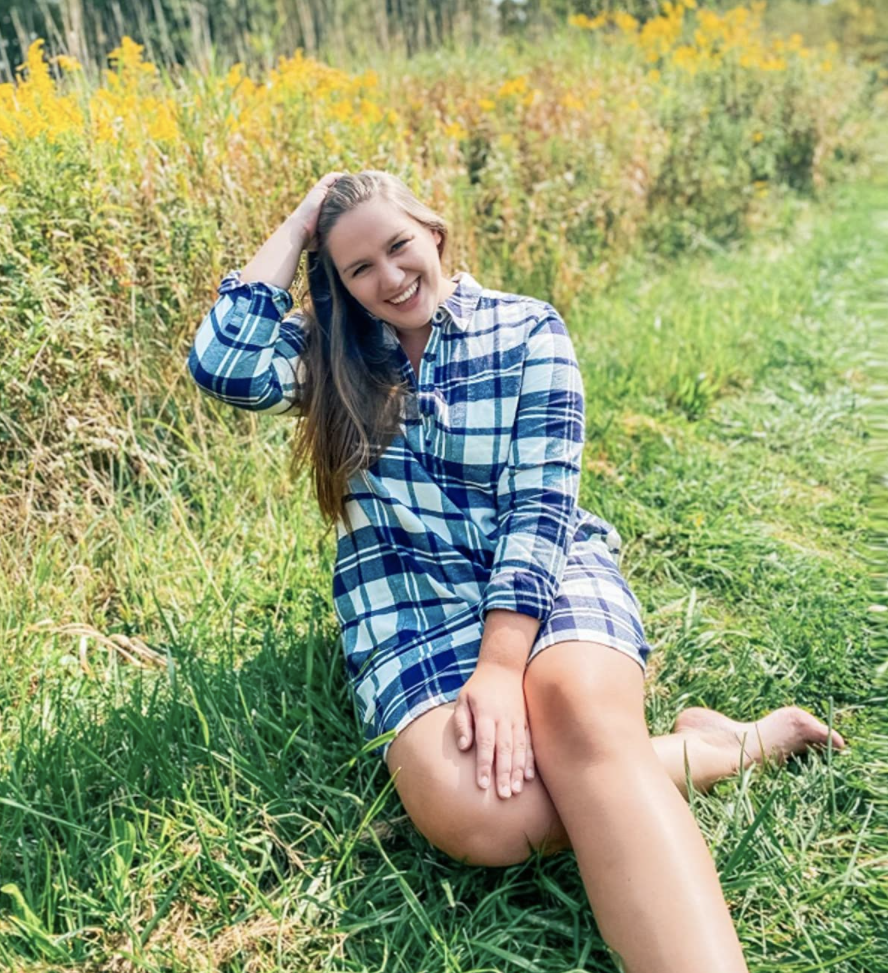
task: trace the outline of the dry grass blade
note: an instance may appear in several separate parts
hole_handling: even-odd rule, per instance
[[[166,657],[147,646],[144,641],[137,636],[126,636],[120,633],[103,634],[90,625],[83,623],[68,623],[57,626],[52,625],[51,620],[44,620],[39,623],[29,626],[27,631],[42,630],[61,635],[80,636],[79,650],[78,654],[81,666],[90,677],[95,675],[87,659],[88,640],[92,638],[109,650],[109,663],[119,657],[139,668],[164,668],[166,664]]]

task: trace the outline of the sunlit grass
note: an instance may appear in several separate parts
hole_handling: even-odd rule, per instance
[[[609,969],[570,854],[501,871],[460,868],[426,844],[405,818],[379,761],[366,755],[347,692],[329,600],[332,549],[301,486],[286,479],[286,423],[228,414],[188,387],[148,430],[165,443],[168,465],[153,469],[141,493],[112,475],[90,530],[78,538],[52,540],[35,529],[24,556],[5,542],[4,561],[18,566],[0,589],[11,663],[2,676],[1,870],[7,885],[0,957],[14,968],[92,966],[160,970],[503,969]],[[852,749],[725,782],[710,796],[694,795],[694,811],[715,857],[752,969],[883,970],[877,945],[878,877],[887,853],[878,780],[885,761],[867,709],[875,656],[866,631],[866,567],[862,548],[865,460],[857,395],[863,390],[860,356],[878,319],[854,295],[885,272],[884,241],[869,211],[888,210],[886,196],[857,190],[777,250],[682,262],[660,277],[628,264],[623,281],[570,316],[587,392],[588,438],[581,502],[616,523],[627,542],[623,569],[641,600],[654,653],[647,702],[651,730],[665,733],[682,706],[705,703],[747,720],[793,700],[836,723]],[[88,638],[83,668],[78,638],[26,628],[46,616],[89,618],[99,631],[139,634],[170,661],[141,671]],[[673,392],[674,349],[686,346],[696,369],[730,363],[730,383],[711,388],[705,406]]]
[[[574,26],[537,48],[515,45],[458,58],[443,52],[351,75],[295,53],[267,79],[247,78],[242,68],[172,79],[145,63],[137,45],[124,41],[100,90],[87,88],[70,62],[58,84],[33,46],[23,84],[0,89],[0,349],[0,566],[0,966],[16,970],[437,971],[611,969],[570,853],[501,871],[459,867],[424,842],[406,818],[378,758],[368,756],[348,693],[330,597],[335,539],[323,528],[305,482],[288,478],[289,421],[238,413],[201,395],[185,371],[186,352],[223,271],[242,264],[316,177],[333,168],[387,167],[401,174],[452,223],[452,269],[469,268],[483,283],[553,300],[566,317],[585,378],[587,437],[581,504],[616,524],[625,541],[624,572],[642,604],[652,654],[646,713],[653,733],[667,732],[681,707],[704,703],[747,721],[793,701],[836,723],[851,749],[752,773],[692,798],[753,970],[880,973],[884,964],[885,764],[864,544],[868,433],[862,410],[872,391],[864,357],[884,322],[888,211],[887,189],[858,181],[883,167],[874,138],[885,98],[835,52],[804,52],[800,39],[763,37],[753,8],[715,20],[687,3],[667,9],[646,35],[625,17]]]

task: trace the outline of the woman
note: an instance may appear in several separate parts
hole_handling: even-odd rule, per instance
[[[484,288],[466,271],[449,278],[442,273],[447,226],[393,175],[371,170],[352,175],[334,172],[323,177],[245,267],[224,277],[216,304],[200,327],[188,365],[203,390],[238,407],[299,414],[296,463],[310,462],[321,513],[338,525],[334,599],[350,681],[368,740],[391,732],[380,749],[410,818],[432,844],[471,864],[506,865],[524,860],[535,848],[547,853],[573,847],[601,934],[632,973],[747,970],[711,858],[686,802],[686,771],[699,790],[767,755],[778,760],[828,742],[829,728],[798,707],[785,707],[749,725],[699,707],[682,712],[671,735],[650,739],[644,720],[643,679],[648,652],[636,600],[617,568],[621,537],[613,526],[577,506],[584,425],[583,386],[568,331],[554,307],[538,299]],[[291,285],[303,250],[308,249],[309,291],[301,313],[288,318]],[[845,746],[833,730],[832,747]]]

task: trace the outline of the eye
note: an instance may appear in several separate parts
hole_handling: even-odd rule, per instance
[[[413,238],[408,238],[397,242],[392,246],[392,250],[394,250],[409,242]],[[352,273],[352,277],[358,276],[361,272],[365,269],[366,265],[361,265]]]

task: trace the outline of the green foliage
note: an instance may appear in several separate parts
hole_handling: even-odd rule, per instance
[[[156,455],[139,478],[113,475],[102,493],[78,496],[54,529],[36,521],[1,540],[0,614],[8,660],[0,675],[0,965],[17,970],[132,967],[153,970],[319,971],[388,969],[394,956],[404,970],[608,969],[614,961],[595,926],[573,855],[563,854],[503,870],[463,868],[429,845],[405,816],[384,767],[365,745],[350,701],[329,599],[334,539],[324,535],[303,485],[287,480],[286,422],[232,414],[181,380],[170,395],[122,405],[142,447]],[[828,206],[798,206],[793,231],[759,235],[756,248],[677,260],[658,274],[649,261],[625,261],[614,286],[575,305],[567,318],[585,379],[588,437],[581,504],[616,523],[625,541],[622,569],[641,603],[652,654],[645,705],[652,733],[666,733],[682,707],[703,704],[748,721],[791,701],[837,723],[850,749],[739,775],[692,799],[693,813],[710,847],[751,968],[825,967],[838,973],[882,973],[880,864],[888,849],[879,821],[886,757],[871,701],[877,650],[867,630],[867,565],[862,550],[867,467],[860,399],[868,390],[861,364],[881,304],[876,282],[886,277],[885,190],[860,186],[832,194]],[[165,665],[143,671],[96,640],[98,634],[146,638]],[[81,641],[58,622],[89,618],[96,628]]]
[[[362,738],[349,695],[330,595],[335,536],[323,529],[306,484],[288,478],[288,420],[237,413],[201,395],[185,373],[185,355],[223,268],[267,235],[270,221],[331,163],[324,131],[290,92],[249,152],[222,154],[225,99],[209,115],[188,114],[183,147],[105,170],[78,142],[23,144],[12,181],[0,184],[0,484],[0,644],[0,968],[35,972],[64,969],[263,973],[610,969],[616,961],[600,938],[572,854],[499,870],[459,867],[419,835],[403,812],[384,767]],[[644,105],[647,127],[624,125],[619,76],[607,88],[613,131],[543,137],[546,111],[527,120],[513,103],[460,139],[442,140],[433,122],[476,110],[477,88],[564,59],[582,82],[584,39],[555,37],[533,55],[519,45],[465,60],[415,59],[385,103],[421,89],[404,172],[451,219],[458,257],[487,285],[559,300],[583,370],[588,434],[580,504],[616,524],[624,540],[623,572],[639,599],[652,653],[645,704],[652,734],[668,733],[682,707],[705,704],[746,722],[791,701],[836,724],[851,746],[724,780],[711,795],[692,794],[692,809],[716,863],[751,969],[884,973],[885,747],[865,543],[870,442],[862,410],[878,388],[866,360],[884,326],[888,209],[885,185],[846,184],[853,164],[884,173],[884,153],[860,120],[875,88],[810,90],[787,79],[695,87]],[[355,135],[337,157],[352,169],[389,160],[397,148],[369,132],[372,159]],[[161,662],[139,668],[141,638]],[[213,102],[210,82],[183,97]]]

